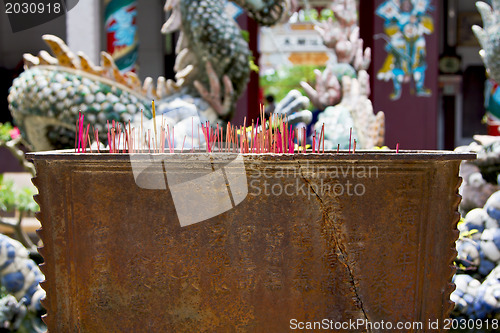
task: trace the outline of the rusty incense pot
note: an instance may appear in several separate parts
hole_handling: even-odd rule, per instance
[[[449,152],[383,151],[372,152],[278,155],[185,153],[179,154],[78,154],[67,151],[29,153],[38,173],[33,181],[39,190],[36,200],[40,206],[43,269],[47,280],[41,285],[47,292],[45,321],[50,332],[287,332],[296,325],[320,321],[335,331],[340,323],[357,321],[355,332],[378,331],[377,323],[422,323],[422,328],[414,331],[430,331],[429,323],[447,319],[453,306],[448,297],[454,288],[451,282],[457,232],[460,179],[458,173],[461,160],[474,159],[475,155]]]

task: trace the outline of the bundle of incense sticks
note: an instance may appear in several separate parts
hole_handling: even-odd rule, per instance
[[[196,127],[198,134],[198,142],[200,142],[200,129],[205,142],[204,148],[208,153],[217,152],[250,153],[262,154],[267,153],[284,154],[305,153],[309,147],[306,143],[306,128],[293,129],[284,115],[276,115],[262,125],[259,120],[264,118],[264,108],[261,107],[261,118],[259,118],[249,126],[246,126],[246,117],[242,126],[236,126],[229,123],[224,127],[218,124],[214,126],[207,122]],[[113,121],[107,123],[107,137],[109,153],[136,153],[140,152],[159,153],[174,153],[175,142],[174,138],[175,134],[174,127],[171,127],[162,120],[158,129],[155,108],[153,102],[153,120],[154,128],[152,134],[150,128],[146,131],[143,126],[142,113],[140,130],[131,126],[130,121],[126,124]],[[75,153],[93,152],[91,143],[92,139],[96,144],[95,149],[101,153],[98,130],[93,128],[90,124],[84,125],[84,114],[80,113],[76,125],[77,136],[75,140]],[[320,134],[314,133],[312,148],[314,154],[324,152],[324,124]],[[191,152],[194,151],[195,124],[193,120],[191,140]],[[182,145],[181,152],[184,152],[185,136]]]
[[[306,128],[293,129],[284,115],[273,115],[269,121],[259,124],[260,119],[265,119],[265,110],[261,105],[260,116],[256,122],[252,121],[251,126],[246,126],[246,117],[242,126],[236,126],[229,123],[224,127],[218,124],[214,126],[207,122],[196,127],[199,143],[201,138],[200,129],[205,143],[203,148],[209,153],[222,152],[230,153],[259,154],[285,154],[306,153],[307,149],[312,148],[308,153],[324,153],[325,129],[324,123],[319,134],[315,131],[312,137],[312,146],[306,144]],[[153,102],[153,120],[154,128],[152,134],[150,129],[145,130],[143,124],[143,115],[141,111],[141,124],[139,129],[132,127],[130,121],[126,124],[113,121],[107,123],[107,134],[108,148],[107,153],[175,153],[174,127],[169,126],[162,118],[158,130],[154,101]],[[93,128],[90,132],[90,124],[84,125],[84,114],[80,113],[76,123],[75,153],[93,152],[91,141],[91,136],[96,144],[95,148],[97,153],[101,152],[98,130]],[[194,152],[194,143],[195,131],[194,120],[192,120],[191,149],[185,152]],[[350,133],[349,152],[351,154],[352,128]],[[184,147],[186,140],[185,136],[182,145],[180,153],[184,152]],[[356,152],[356,140],[354,140],[352,154]],[[339,144],[337,151],[341,148]]]

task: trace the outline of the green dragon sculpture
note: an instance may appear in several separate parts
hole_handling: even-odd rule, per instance
[[[84,113],[87,120],[99,131],[101,141],[106,143],[105,130],[107,121],[140,123],[142,116],[152,118],[151,100],[156,100],[157,113],[163,115],[166,123],[176,126],[177,143],[185,136],[191,137],[192,117],[199,117],[202,122],[207,120],[214,124],[229,120],[233,113],[236,100],[244,90],[249,79],[251,53],[236,23],[225,11],[225,0],[168,0],[164,9],[172,13],[161,30],[166,34],[180,29],[180,36],[176,48],[175,81],[159,76],[155,86],[152,78],[148,78],[142,83],[134,72],[120,73],[110,55],[102,51],[100,66],[96,66],[82,53],[74,54],[60,38],[49,35],[42,37],[51,49],[53,56],[43,50],[36,56],[24,54],[25,70],[13,83],[8,99],[9,107],[15,122],[35,150],[43,150],[71,147],[75,136],[75,125],[80,111]],[[231,0],[244,9],[260,24],[271,25],[286,17],[292,10],[295,0]]]

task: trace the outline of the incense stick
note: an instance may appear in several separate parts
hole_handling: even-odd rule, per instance
[[[351,153],[351,148],[352,132],[352,127],[350,128],[349,143],[349,153]]]
[[[152,112],[153,116],[154,134],[154,149],[156,148],[157,136],[156,120],[156,116],[155,105],[154,100],[152,100]]]
[[[251,121],[251,125],[246,128],[246,116],[243,121],[243,126],[235,126],[229,122],[222,127],[219,123],[212,125],[207,121],[201,124],[201,129],[205,141],[207,153],[237,152],[245,154],[284,154],[307,153],[308,145],[306,127],[293,129],[286,116],[274,114],[266,122],[265,117],[265,107],[260,105],[260,118]],[[107,138],[110,153],[134,153],[144,151],[147,145],[147,153],[175,153],[175,127],[166,123],[162,115],[160,128],[156,121],[156,111],[154,101],[152,101],[153,111],[153,130],[144,128],[144,113],[141,109],[141,122],[138,130],[131,126],[131,121],[120,123],[114,120],[107,122]],[[87,153],[87,145],[91,152],[90,124],[84,125],[84,114],[80,112],[75,125],[76,135],[74,148],[76,153]],[[317,154],[325,152],[325,124],[322,124],[320,133],[316,130],[311,136],[312,148],[310,152]],[[353,128],[349,129],[349,153],[355,153],[358,145],[358,140],[353,137]],[[99,132],[96,128],[92,128],[92,134],[97,144],[97,152],[100,152]],[[194,117],[192,117],[191,131],[191,152],[195,152],[194,143]],[[183,153],[188,133],[183,138],[180,152]],[[197,125],[199,147],[201,147],[200,125]],[[396,146],[396,153],[399,153],[399,142]],[[340,143],[337,147],[337,153],[340,153]]]

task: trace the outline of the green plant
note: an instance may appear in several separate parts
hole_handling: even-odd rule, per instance
[[[21,212],[28,213],[33,213],[39,210],[38,206],[33,199],[33,195],[36,194],[33,188],[28,187],[24,187],[20,189],[15,189],[12,181],[6,181],[1,173],[0,176],[0,210],[4,211],[8,211],[17,210]]]
[[[33,213],[39,211],[39,207],[37,203],[33,200],[33,197],[36,193],[34,189],[30,187],[24,187],[20,189],[19,189],[17,193],[17,197],[16,202],[17,206],[17,210],[22,212]]]
[[[25,216],[39,210],[38,204],[33,200],[33,196],[35,193],[35,189],[28,187],[24,187],[20,189],[16,189],[12,181],[6,181],[1,173],[0,175],[0,211],[17,211],[19,215],[15,218],[0,218],[0,225],[6,226],[12,228],[16,239],[18,240],[33,253],[37,253],[36,247],[22,228],[22,221]]]
[[[12,139],[11,135],[13,130],[14,131],[15,130],[13,126],[9,123],[0,123],[0,142],[6,142],[11,140]]]
[[[10,123],[0,123],[0,147],[4,147],[8,149],[12,154],[16,158],[17,158],[25,170],[29,172],[33,175],[35,175],[35,171],[32,163],[27,161],[24,156],[24,152],[22,147],[30,148],[29,144],[23,139],[19,130],[17,127],[13,127]]]
[[[10,212],[17,211],[17,218],[0,217],[0,225],[7,226],[13,230],[14,237],[22,243],[30,252],[30,256],[35,257],[39,257],[36,247],[22,228],[23,217],[39,210],[37,203],[32,199],[36,189],[30,187],[16,188],[13,182],[5,179],[3,174],[0,174],[0,211]],[[3,326],[1,331],[23,333],[36,333],[45,331],[46,327],[42,321],[39,313],[26,310],[25,306],[17,301],[15,297],[7,293],[4,287],[0,285],[0,324]],[[27,171],[34,173],[34,168],[32,164],[27,161],[24,156],[24,151],[20,148],[26,145],[18,129],[9,123],[0,123],[0,147],[6,147],[17,158]]]
[[[0,174],[0,210],[3,211],[10,211],[15,209],[15,193],[12,188],[13,188],[13,183],[9,181],[5,181],[3,175],[4,174]]]
[[[300,81],[304,81],[310,83],[314,83],[315,79],[314,69],[324,70],[325,66],[309,65],[299,65],[295,66],[283,67],[269,74],[265,74],[260,77],[260,85],[263,87],[265,96],[269,94],[274,95],[276,101],[279,101],[285,97],[291,89],[298,89],[302,94],[305,94],[300,85]]]

